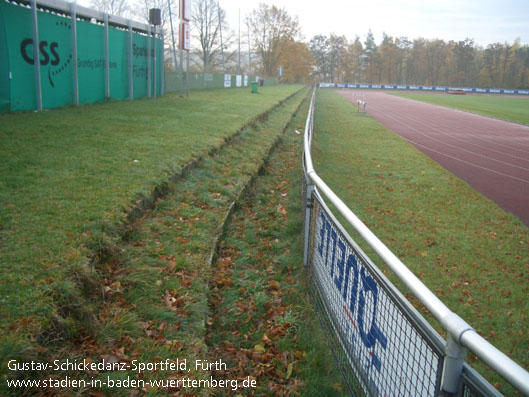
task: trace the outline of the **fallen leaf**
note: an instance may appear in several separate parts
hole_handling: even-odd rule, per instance
[[[292,362],[288,364],[287,368],[286,379],[289,379],[292,373],[293,369],[293,364]]]

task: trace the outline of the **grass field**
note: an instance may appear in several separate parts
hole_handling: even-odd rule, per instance
[[[211,293],[209,299],[211,310],[207,338],[212,360],[221,357],[228,362],[229,370],[221,375],[241,378],[250,374],[256,378],[258,385],[251,393],[256,396],[283,395],[318,396],[349,396],[336,366],[332,364],[333,359],[303,285],[306,280],[303,263],[302,220],[300,216],[302,209],[300,177],[302,171],[300,160],[303,137],[294,133],[295,128],[302,131],[308,108],[310,96],[282,137],[282,141],[269,160],[264,173],[258,177],[234,214],[221,243],[211,284]]]
[[[303,288],[303,273],[299,187],[301,139],[293,130],[302,128],[308,105],[307,89],[277,87],[275,100],[288,95],[288,100],[243,128],[212,153],[205,155],[180,177],[166,183],[162,194],[138,218],[125,220],[118,231],[96,220],[83,239],[71,239],[67,245],[88,244],[77,249],[99,256],[92,260],[93,273],[80,281],[78,271],[67,265],[57,270],[54,276],[29,286],[48,299],[33,302],[35,314],[22,316],[4,327],[0,343],[0,393],[54,394],[54,388],[12,389],[7,381],[20,380],[64,379],[67,375],[74,379],[120,382],[188,378],[196,380],[232,380],[250,377],[258,384],[251,391],[252,395],[325,395],[345,395],[346,391],[328,350]],[[190,370],[161,370],[138,372],[130,368],[124,371],[16,371],[7,371],[5,361],[48,363],[67,360],[74,363],[84,360],[153,363],[186,359]],[[153,395],[167,395],[168,391],[190,395],[226,395],[226,389],[201,387],[168,389],[147,386],[141,391]],[[141,392],[135,387],[72,389],[67,392],[110,393],[123,396]],[[226,372],[197,369],[190,363],[207,358],[212,363],[221,358],[229,364]],[[203,145],[202,140],[183,134],[193,148]],[[202,101],[218,101],[222,94],[206,97]],[[94,234],[100,234],[99,251],[94,245]],[[19,288],[14,297],[23,300],[23,291]],[[213,255],[220,240],[218,260]],[[35,266],[35,275],[42,277],[42,272]],[[233,211],[235,202],[242,207]],[[19,313],[8,313],[14,318]]]
[[[491,96],[479,95],[459,95],[437,94],[403,94],[399,93],[394,95],[406,98],[457,109],[483,115],[520,123],[529,125],[529,97],[506,97],[490,95]]]
[[[258,116],[301,88],[297,86],[264,87],[258,95],[252,95],[249,90],[216,90],[195,92],[186,100],[172,94],[156,100],[142,100],[60,109],[38,113],[6,114],[0,117],[0,155],[3,160],[0,166],[0,238],[1,260],[0,287],[0,315],[1,319],[0,356],[4,358],[25,351],[30,334],[40,344],[54,343],[54,335],[79,332],[77,322],[87,325],[92,323],[93,303],[81,300],[82,288],[103,288],[92,281],[94,262],[111,254],[105,251],[119,235],[119,228],[123,227],[126,212],[131,209],[138,198],[149,196],[155,188],[163,187],[169,177],[197,158],[204,156]],[[55,318],[67,318],[66,323],[55,323]]]
[[[316,107],[313,153],[316,171],[360,218],[416,275],[454,311],[471,324],[484,337],[529,370],[529,299],[529,230],[518,220],[489,201],[396,135],[369,117],[358,117],[352,104],[329,90],[320,90]],[[509,394],[513,392],[505,381],[493,375],[471,355],[467,360],[504,393]],[[440,331],[440,325],[432,320],[434,327]]]

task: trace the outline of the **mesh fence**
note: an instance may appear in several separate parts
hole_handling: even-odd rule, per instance
[[[349,390],[353,395],[438,395],[443,356],[440,346],[428,337],[410,313],[413,309],[403,306],[395,289],[343,230],[315,191],[310,199],[311,215],[305,226],[309,228],[307,265],[312,287],[313,300]]]
[[[442,385],[460,396],[502,396],[499,392],[470,366],[454,357],[445,360],[448,350],[452,356],[457,348],[447,343],[372,262],[343,228],[326,205],[314,184],[321,188],[327,198],[344,211],[344,205],[315,173],[310,153],[312,140],[316,90],[315,88],[306,124],[303,156],[302,199],[304,203],[303,226],[305,240],[304,261],[309,281],[309,290],[316,311],[351,396],[437,396],[452,395],[442,391]],[[503,361],[504,368],[499,373],[509,368],[517,375],[513,377],[520,390],[526,390],[526,373],[515,363],[505,363],[503,356],[493,353]],[[452,376],[457,365],[462,365],[462,372]],[[480,346],[481,352],[491,353],[487,346]],[[366,242],[373,247],[373,237],[367,237]],[[443,379],[443,364],[447,377]]]

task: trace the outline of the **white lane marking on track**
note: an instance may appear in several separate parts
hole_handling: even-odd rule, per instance
[[[470,162],[446,154],[427,147],[414,141],[404,137],[402,138],[416,146],[424,148],[424,149],[438,154],[461,162],[477,168],[479,168],[490,172],[510,178],[525,183],[529,184],[529,180],[527,180],[513,176],[494,170],[474,164]]]
[[[521,169],[525,171],[529,171],[529,168],[527,168],[516,165],[506,162],[492,158],[488,156],[483,155],[448,143],[421,132],[417,129],[410,125],[394,117],[388,113],[385,113],[385,115],[407,127],[413,130],[417,133],[428,138],[441,143],[441,144],[452,147],[458,150],[493,161],[512,167]]]
[[[409,119],[417,123],[424,125],[424,126],[456,140],[485,149],[486,150],[524,161],[529,162],[529,158],[525,157],[521,157],[517,156],[497,150],[488,147],[463,139],[451,134],[449,134],[437,128],[418,119],[413,118],[408,116]],[[484,139],[480,136],[476,135],[472,135],[487,142],[489,142],[498,146],[502,146],[510,149],[519,151],[525,154],[529,154],[529,152],[498,143],[495,141],[491,141]]]

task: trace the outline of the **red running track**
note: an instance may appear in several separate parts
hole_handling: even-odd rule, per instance
[[[475,189],[507,211],[513,214],[529,227],[529,126],[527,126],[411,100],[387,94],[381,91],[339,90],[342,96],[356,104],[359,99],[366,102],[366,113],[411,143],[418,149],[427,155]]]

